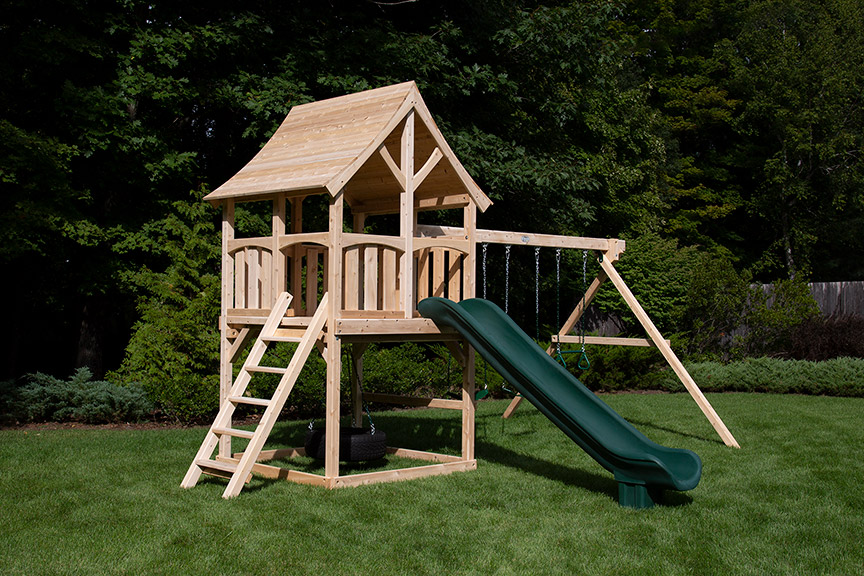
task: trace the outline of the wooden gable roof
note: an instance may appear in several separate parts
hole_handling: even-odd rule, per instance
[[[204,198],[216,205],[225,199],[246,200],[260,199],[276,193],[285,193],[291,196],[321,193],[336,194],[344,188],[347,202],[358,212],[382,213],[397,212],[401,186],[379,150],[385,146],[392,158],[399,158],[401,132],[406,118],[413,109],[415,115],[414,166],[423,166],[432,155],[442,155],[415,191],[416,204],[421,208],[453,207],[473,202],[483,211],[492,203],[467,173],[442,136],[424,103],[414,81],[398,84],[294,107],[273,136],[250,162],[224,184]]]

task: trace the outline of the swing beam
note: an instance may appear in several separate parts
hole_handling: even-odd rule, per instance
[[[552,356],[555,352],[555,343],[582,342],[570,334],[604,283],[610,280],[645,331],[649,338],[584,337],[584,343],[589,344],[639,346],[655,346],[678,377],[725,445],[736,448],[740,446],[672,349],[669,340],[665,339],[644,310],[614,266],[626,246],[624,241],[617,239],[604,239],[483,230],[477,230],[478,241],[502,244],[589,250],[599,253],[598,259],[601,269],[556,335],[546,352]],[[516,396],[504,412],[502,418],[509,418],[521,403],[522,397]]]

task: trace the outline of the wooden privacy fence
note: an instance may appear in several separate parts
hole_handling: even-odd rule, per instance
[[[822,313],[827,316],[844,316],[849,315],[864,316],[864,281],[852,281],[850,282],[822,282],[809,284],[810,290]]]
[[[811,293],[821,312],[825,316],[864,316],[864,281],[843,281],[839,282],[816,282],[808,284]],[[760,287],[769,297],[769,306],[772,302],[773,284],[764,284]]]

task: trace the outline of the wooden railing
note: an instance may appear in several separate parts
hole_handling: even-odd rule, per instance
[[[233,262],[232,302],[229,306],[235,316],[258,316],[272,306],[273,299],[284,289],[296,295],[290,312],[295,316],[310,316],[314,314],[321,298],[327,290],[328,266],[327,233],[280,235],[277,256],[273,257],[274,238],[266,237],[230,240],[227,253]],[[342,307],[348,316],[363,315],[386,317],[404,311],[401,297],[402,283],[400,260],[404,251],[404,242],[400,237],[345,233],[343,237],[343,282]],[[469,251],[469,242],[459,237],[414,237],[413,291],[416,302],[432,295],[460,301],[471,291],[466,284],[465,265]]]

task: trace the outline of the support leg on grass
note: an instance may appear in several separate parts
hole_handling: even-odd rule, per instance
[[[623,482],[618,482],[619,492],[619,504],[624,507],[639,509],[651,508],[656,504],[661,504],[663,499],[663,491],[660,489],[639,484],[634,484]]]

